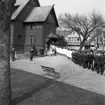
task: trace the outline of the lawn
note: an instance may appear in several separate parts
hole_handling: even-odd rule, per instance
[[[11,69],[11,76],[12,94],[12,101],[13,105],[105,105],[105,96],[95,93],[85,90],[82,89],[77,87],[60,82],[54,80],[39,76],[39,75],[32,74],[24,71],[15,69]]]

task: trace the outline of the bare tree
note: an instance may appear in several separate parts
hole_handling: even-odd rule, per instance
[[[10,78],[10,27],[11,17],[13,9],[14,3],[17,1],[13,0],[0,0],[0,105],[11,105],[11,85],[10,81],[11,83]]]
[[[90,44],[92,41],[96,42],[97,47],[97,49],[99,44],[101,41],[101,43],[103,47],[104,50],[104,46],[103,33],[102,35],[103,32],[102,27],[97,28],[94,32],[94,34],[92,34],[92,35],[88,41],[89,41]]]
[[[99,39],[99,43],[98,42],[97,40],[97,45],[100,43],[102,44],[102,49],[104,52],[104,38],[102,28],[98,28],[96,31],[96,38]]]
[[[72,15],[67,13],[63,16],[60,16],[60,23],[61,27],[63,24],[65,28],[65,26],[68,28],[73,29],[71,30],[77,32],[77,33],[79,36],[81,42],[80,44],[80,48],[79,50],[81,51],[84,45],[87,40],[92,34],[92,32],[93,32],[98,28],[102,26],[103,26],[104,22],[104,20],[101,14],[97,13],[94,11],[88,16],[81,15],[75,14],[77,15]],[[82,35],[83,39],[81,39],[81,37]]]

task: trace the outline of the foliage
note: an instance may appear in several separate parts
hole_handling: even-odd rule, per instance
[[[67,46],[67,42],[65,40],[64,36],[62,35],[63,36],[59,36],[59,38],[58,45],[63,46]]]

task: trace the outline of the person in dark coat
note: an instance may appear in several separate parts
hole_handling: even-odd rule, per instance
[[[30,61],[34,60],[33,59],[33,54],[34,50],[31,46],[30,53]]]
[[[33,50],[33,57],[37,55],[37,49],[35,45],[32,46]]]
[[[11,54],[12,52],[12,60],[14,63],[15,59],[15,48],[13,46],[12,50]]]
[[[44,50],[43,45],[40,50],[40,55],[43,56],[44,54]]]

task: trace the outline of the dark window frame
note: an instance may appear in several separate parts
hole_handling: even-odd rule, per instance
[[[19,41],[22,37],[22,35],[18,35],[18,39]]]
[[[31,23],[30,26],[30,30],[36,30],[36,23]]]
[[[29,44],[31,45],[35,44],[36,40],[36,36],[32,35],[30,35],[29,42],[30,40]]]

